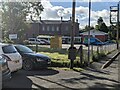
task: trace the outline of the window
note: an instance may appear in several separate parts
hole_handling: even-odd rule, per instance
[[[52,26],[52,31],[54,31],[54,26]]]
[[[27,40],[32,41],[36,41],[36,39],[34,38],[30,38]]]
[[[19,46],[15,46],[17,50],[21,51],[19,52],[28,53],[32,53],[33,51],[29,48],[25,46],[21,45],[17,45]]]
[[[59,26],[57,26],[56,31],[59,31]]]
[[[7,45],[2,47],[4,53],[16,53],[17,51],[13,45]]]
[[[45,31],[45,27],[43,25],[42,30]]]
[[[47,31],[51,30],[50,29],[49,25],[48,27],[47,25]]]
[[[68,31],[68,26],[66,26],[66,31]]]

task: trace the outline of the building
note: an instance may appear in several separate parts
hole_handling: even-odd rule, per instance
[[[2,30],[0,28],[0,43],[2,40]]]
[[[105,41],[108,39],[108,33],[103,32],[98,30],[92,29],[94,30],[90,30],[90,36],[93,37],[97,38],[102,41],[104,42]],[[84,39],[84,37],[88,37],[88,31],[84,32],[79,35],[83,38],[81,39]]]
[[[28,30],[26,30],[26,36],[25,34],[26,38],[35,37],[39,35],[48,35],[52,36],[57,35],[66,36],[70,36],[71,35],[72,27],[72,23],[71,19],[69,20],[62,20],[62,17],[61,20],[40,20],[40,22],[34,22],[30,23],[30,26]],[[79,25],[78,20],[76,20],[75,25],[75,31],[74,35],[77,36],[79,36]]]

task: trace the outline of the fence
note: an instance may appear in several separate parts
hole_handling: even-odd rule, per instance
[[[98,51],[98,53],[105,53],[106,54],[116,49],[117,47],[117,45],[115,44],[110,44],[108,45],[99,46],[95,47],[98,49],[95,51]]]
[[[110,45],[97,46],[90,46],[90,63],[92,61],[92,57],[95,52],[99,53],[103,53],[106,54],[112,52],[114,50],[116,50],[117,46],[116,44],[108,44]],[[88,62],[88,50],[83,50],[83,62]]]

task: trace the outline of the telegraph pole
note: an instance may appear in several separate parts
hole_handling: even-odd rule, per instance
[[[74,47],[74,38],[75,26],[75,6],[76,4],[75,0],[73,0],[72,15],[72,27],[71,40],[71,47]]]
[[[75,27],[75,10],[76,0],[73,0],[72,7],[72,25],[71,38],[71,45],[69,49],[68,58],[69,60],[70,58],[70,69],[73,69],[74,63],[75,58],[76,60],[76,48],[74,46],[74,41]]]
[[[88,24],[89,28],[88,35],[88,67],[90,64],[90,23],[91,11],[91,0],[89,0],[89,19]]]
[[[119,48],[119,4],[118,2],[117,9],[118,7],[117,12],[117,51]]]

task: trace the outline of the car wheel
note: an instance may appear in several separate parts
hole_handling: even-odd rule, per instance
[[[23,69],[29,71],[33,69],[33,64],[31,60],[24,60],[23,63]]]

